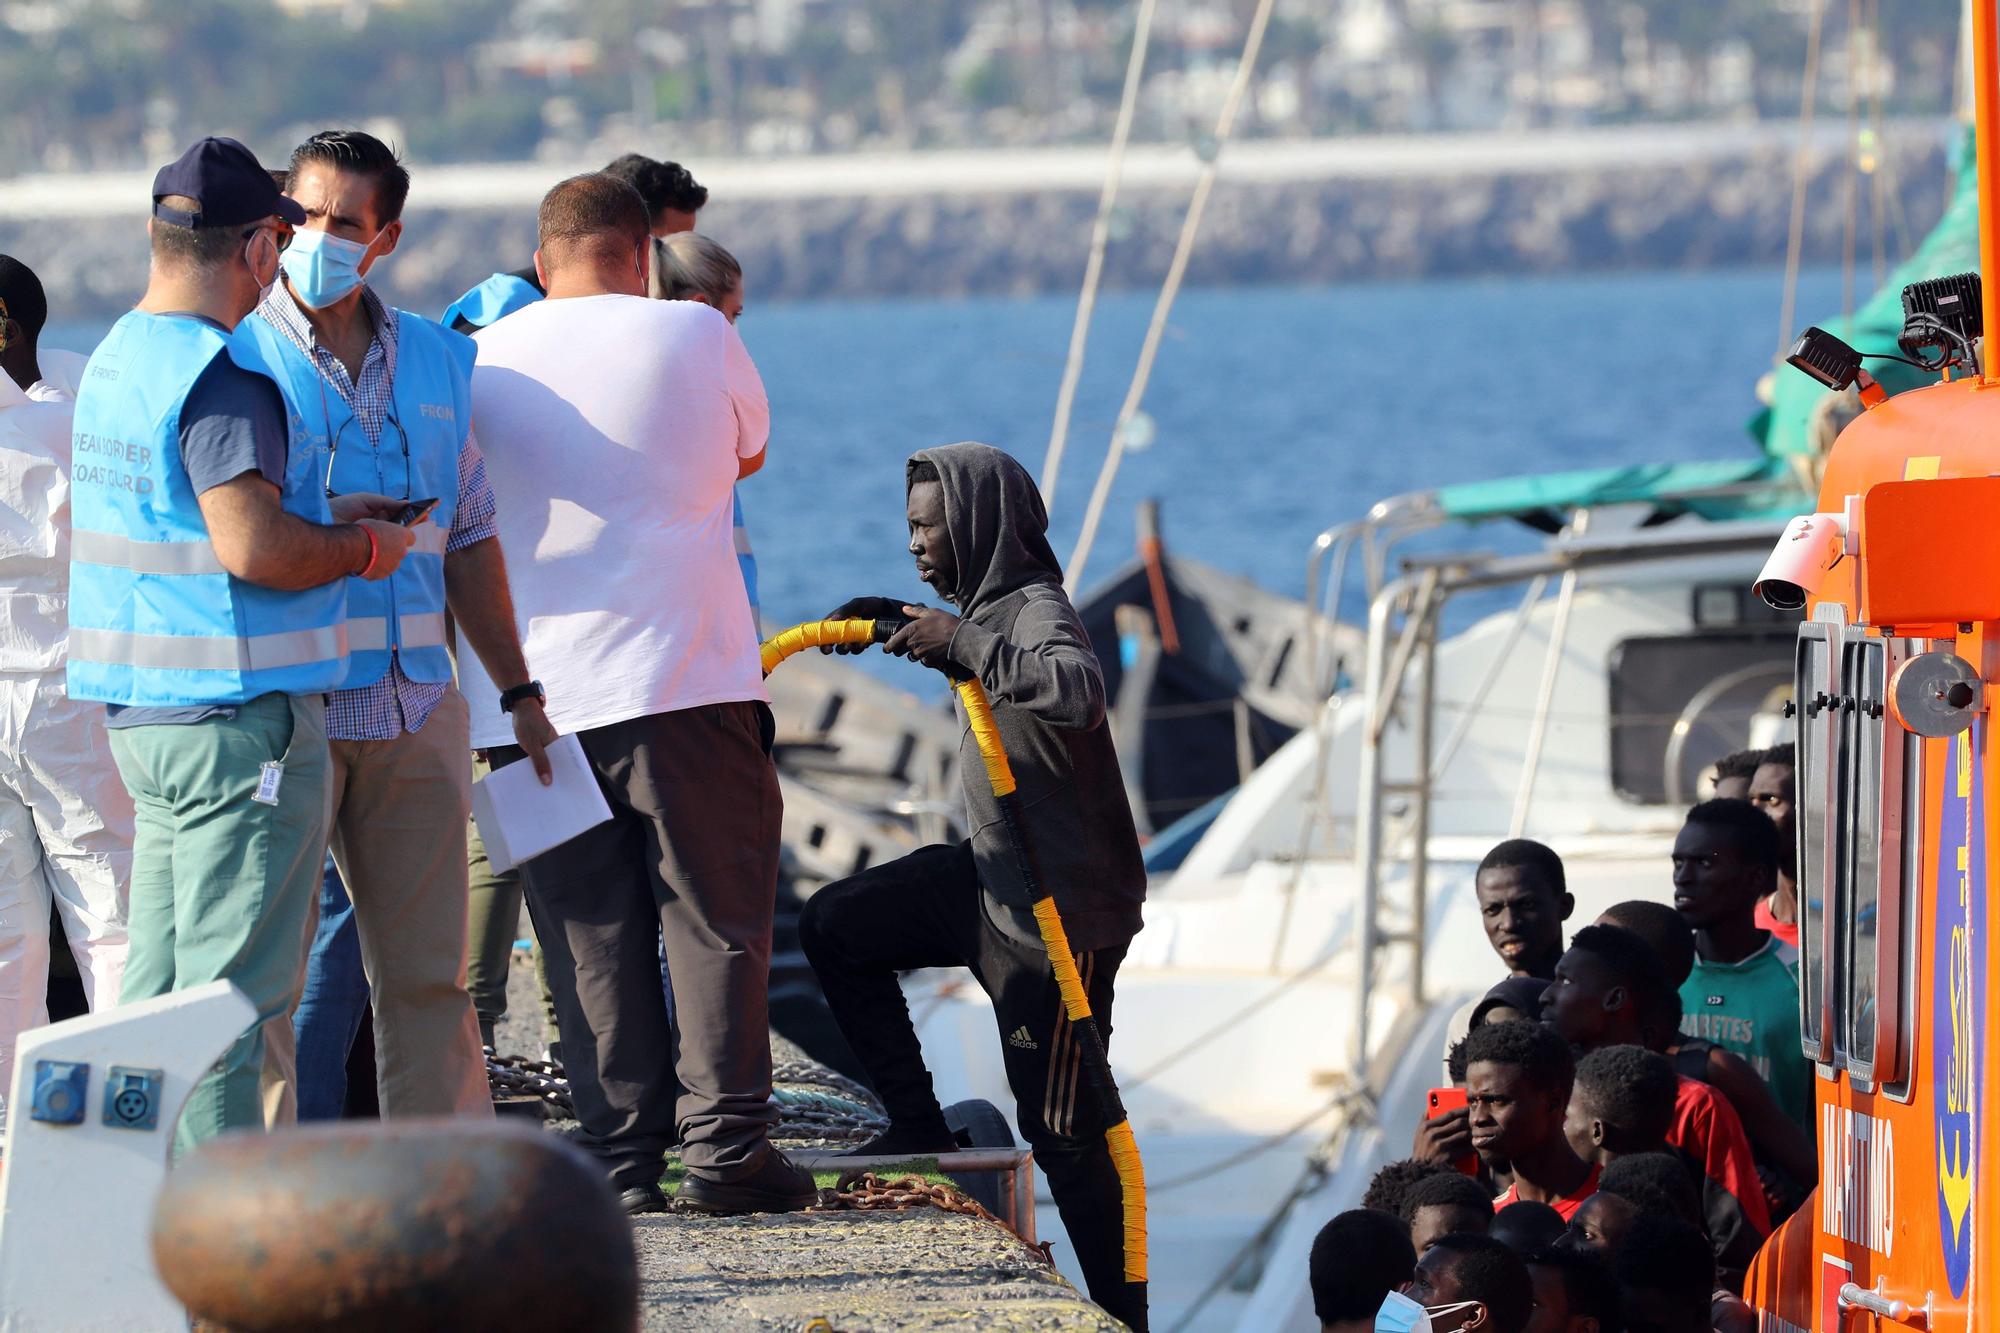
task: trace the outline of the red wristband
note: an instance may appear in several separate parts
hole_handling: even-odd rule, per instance
[[[371,530],[365,526],[356,524],[369,542],[369,557],[367,561],[359,572],[359,576],[366,577],[375,565],[379,556],[379,547],[378,542]]]

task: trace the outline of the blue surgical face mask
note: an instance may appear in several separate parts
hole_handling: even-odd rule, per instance
[[[282,266],[295,295],[306,306],[317,309],[332,305],[351,293],[361,282],[359,265],[372,244],[347,240],[316,229],[299,229],[282,255]]]
[[[1459,1302],[1429,1309],[1401,1292],[1391,1291],[1386,1296],[1377,1314],[1374,1326],[1376,1333],[1431,1333],[1434,1327],[1433,1316],[1446,1316],[1466,1314],[1480,1306],[1480,1302]]]
[[[1430,1333],[1431,1325],[1429,1312],[1418,1302],[1398,1291],[1390,1291],[1385,1297],[1376,1317],[1374,1326],[1376,1333]]]

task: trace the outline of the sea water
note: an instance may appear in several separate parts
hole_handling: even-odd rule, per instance
[[[1315,535],[1388,496],[1455,483],[1562,469],[1751,455],[1745,423],[1758,408],[1753,389],[1778,349],[1782,275],[1772,270],[1439,280],[1328,287],[1187,290],[1168,324],[1143,408],[1156,426],[1150,447],[1125,455],[1082,584],[1112,573],[1133,554],[1135,504],[1158,498],[1169,549],[1251,577],[1275,591],[1303,596],[1306,553]],[[1075,297],[758,304],[752,274],[751,308],[738,326],[764,377],[774,413],[768,464],[741,489],[758,561],[766,629],[821,615],[855,594],[926,598],[912,571],[903,519],[902,462],[915,449],[966,439],[1006,448],[1041,475],[1075,307]],[[1152,311],[1152,293],[1128,291],[1100,299],[1052,512],[1052,543],[1068,560]],[[1838,312],[1839,274],[1817,270],[1801,281],[1796,325]],[[47,343],[86,351],[103,325],[55,325]],[[1483,548],[1520,549],[1531,538],[1496,524],[1474,536]]]

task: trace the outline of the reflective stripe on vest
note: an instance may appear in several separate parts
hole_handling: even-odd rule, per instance
[[[218,574],[226,573],[209,540],[183,542],[139,541],[118,534],[77,529],[72,531],[71,557],[74,562],[112,567],[140,574],[183,575]]]
[[[349,630],[346,625],[246,637],[143,634],[125,631],[72,628],[69,635],[70,654],[102,661],[121,661],[143,669],[190,671],[270,671],[296,667],[344,655]]]
[[[392,659],[412,681],[442,683],[453,677],[442,628],[445,610],[443,555],[456,516],[459,452],[471,420],[470,379],[476,349],[471,341],[408,312],[396,311],[397,343],[390,411],[402,432],[385,420],[372,446],[348,402],[323,379],[317,366],[290,337],[256,313],[243,326],[278,369],[309,436],[339,439],[332,460],[332,488],[338,493],[381,492],[401,497],[405,482],[401,443],[408,438],[409,496],[440,500],[428,519],[412,529],[413,544],[389,579],[348,581],[350,667],[341,689],[363,689],[384,679]]]
[[[419,613],[398,617],[399,643],[404,653],[416,648],[444,647],[445,641],[445,615],[437,613]],[[348,648],[351,654],[385,650],[389,644],[386,617],[376,616],[350,617],[347,623]]]
[[[175,707],[243,703],[267,693],[318,694],[334,688],[346,673],[346,580],[296,592],[268,588],[235,578],[220,565],[180,453],[179,424],[183,406],[193,387],[221,356],[256,374],[275,378],[249,340],[194,318],[132,312],[121,318],[92,356],[80,387],[74,426],[68,691],[71,697],[137,707]],[[298,432],[296,414],[288,412],[286,471],[279,497],[283,510],[311,523],[329,523],[317,452]]]

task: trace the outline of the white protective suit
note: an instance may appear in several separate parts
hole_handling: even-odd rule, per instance
[[[45,380],[26,392],[0,371],[0,1099],[10,1090],[16,1038],[23,1029],[45,1023],[52,898],[93,1009],[116,1004],[127,955],[126,914],[134,809],[112,761],[101,704],[70,701],[65,691],[72,397]]]

